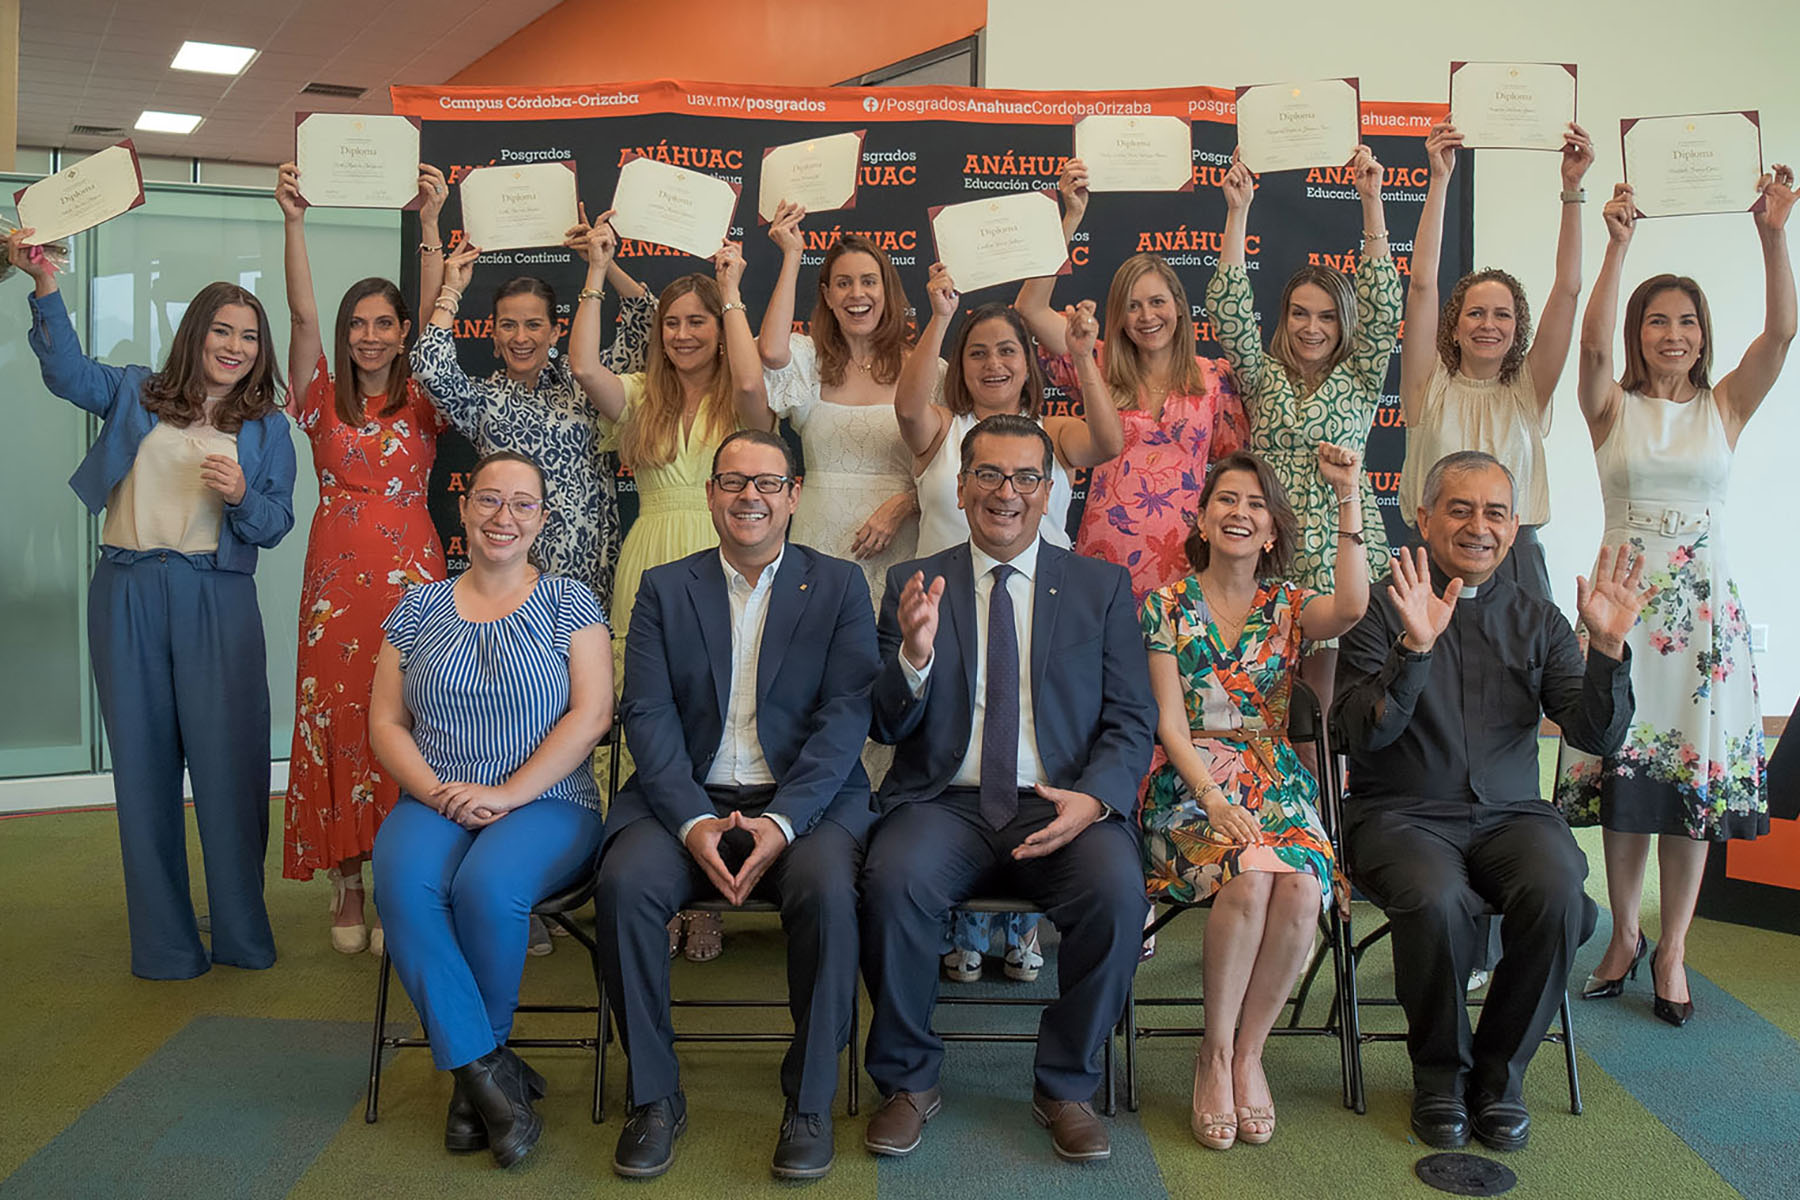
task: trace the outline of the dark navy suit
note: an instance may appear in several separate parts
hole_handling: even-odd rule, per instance
[[[789,543],[773,580],[756,666],[755,709],[757,740],[776,783],[773,788],[710,788],[705,783],[723,736],[731,684],[732,628],[727,583],[718,549],[709,549],[645,573],[637,593],[626,646],[622,723],[636,766],[608,813],[596,904],[607,988],[630,1058],[631,1102],[644,1105],[673,1093],[679,1080],[670,1020],[666,923],[694,897],[717,891],[678,838],[684,823],[740,809],[748,816],[779,814],[791,824],[795,839],[764,875],[757,896],[777,900],[789,942],[788,983],[796,1035],[782,1068],[782,1089],[802,1112],[827,1112],[837,1084],[837,1053],[847,1042],[856,985],[857,939],[856,886],[866,834],[873,820],[868,779],[859,761],[869,727],[869,688],[878,666],[870,596],[859,566]],[[721,854],[735,871],[748,847],[728,837]]]
[[[971,551],[967,543],[891,569],[877,629],[883,662],[873,692],[874,737],[897,746],[894,763],[878,794],[880,814],[864,871],[864,970],[874,1005],[866,1067],[884,1095],[936,1086],[944,1048],[929,1026],[937,989],[937,954],[948,909],[978,891],[1023,896],[1045,912],[1062,935],[1058,975],[1061,997],[1043,1011],[1034,1073],[1039,1089],[1054,1099],[1088,1100],[1097,1089],[1103,1041],[1119,1017],[1139,957],[1146,902],[1134,819],[1137,789],[1150,761],[1156,714],[1129,576],[1123,569],[1039,542],[1033,581],[1029,649],[1021,647],[1020,670],[1030,672],[1034,727],[1043,784],[1092,794],[1113,811],[1059,850],[1042,858],[1014,862],[1010,850],[1056,816],[1051,803],[1022,790],[1017,818],[995,831],[981,819],[976,788],[951,786],[969,750],[975,710],[975,679],[986,648],[980,644]],[[899,596],[913,572],[946,579],[930,670],[917,697],[900,661]]]

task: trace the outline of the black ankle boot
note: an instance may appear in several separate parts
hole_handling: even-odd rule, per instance
[[[479,1115],[464,1089],[461,1080],[456,1080],[447,1112],[444,1140],[446,1149],[454,1153],[465,1153],[486,1149],[489,1143],[487,1133]]]
[[[476,1060],[453,1070],[457,1083],[475,1110],[487,1135],[489,1148],[498,1164],[503,1167],[511,1166],[529,1152],[541,1134],[542,1122],[531,1106],[529,1094],[522,1078],[512,1067],[503,1048],[498,1048]]]

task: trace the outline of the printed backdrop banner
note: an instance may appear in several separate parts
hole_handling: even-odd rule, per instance
[[[810,315],[822,253],[841,235],[862,232],[890,253],[905,284],[910,314],[922,309],[932,255],[928,208],[983,197],[1055,186],[1061,166],[1073,151],[1073,122],[1088,114],[1173,115],[1192,122],[1193,191],[1095,194],[1072,249],[1072,272],[1056,282],[1057,306],[1088,298],[1103,306],[1113,270],[1133,252],[1154,251],[1172,263],[1187,291],[1205,355],[1218,355],[1201,302],[1217,263],[1226,205],[1219,187],[1235,146],[1233,91],[1210,87],[1128,92],[1018,92],[960,88],[802,89],[665,81],[545,89],[394,87],[393,111],[422,120],[422,154],[454,183],[476,166],[572,161],[590,217],[607,209],[622,162],[639,155],[713,174],[742,188],[731,237],[744,243],[747,266],[743,289],[755,328],[778,270],[779,254],[756,215],[763,149],[833,133],[866,129],[855,206],[809,216],[802,225],[807,241],[794,315],[801,328]],[[1309,261],[1353,271],[1362,232],[1360,204],[1346,169],[1336,167],[1265,175],[1251,212],[1246,254],[1266,339],[1287,277]],[[1393,252],[1404,278],[1428,180],[1422,139],[1444,105],[1362,101],[1363,136],[1385,168],[1384,195]],[[473,376],[498,369],[491,341],[491,292],[514,275],[539,275],[556,290],[559,322],[566,333],[586,265],[564,248],[502,252],[481,258],[455,325],[461,363]],[[1366,465],[1392,536],[1401,528],[1394,506],[1404,445],[1395,360],[1369,442]],[[451,435],[441,442],[432,505],[453,571],[466,565],[453,500],[474,457],[467,443]],[[1451,184],[1440,285],[1445,290],[1472,265],[1472,168],[1466,155]],[[654,292],[685,272],[711,272],[710,262],[629,239],[621,245],[619,265]],[[417,217],[407,212],[402,231],[407,294],[417,289]],[[458,193],[454,186],[443,216],[446,241],[453,246],[461,237]],[[1016,283],[964,295],[962,311],[1016,294]],[[620,508],[627,523],[637,510],[629,475],[620,473]],[[1086,482],[1078,472],[1071,531],[1078,519]],[[1050,412],[1079,412],[1065,396],[1052,394]],[[617,301],[609,290],[603,327],[610,338]]]

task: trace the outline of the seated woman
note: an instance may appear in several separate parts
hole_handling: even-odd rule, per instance
[[[528,557],[544,523],[544,477],[531,459],[503,450],[478,461],[459,506],[471,565],[459,578],[413,587],[385,622],[370,706],[370,735],[375,754],[401,788],[401,797],[377,835],[372,856],[377,904],[386,929],[388,952],[426,1028],[436,1064],[456,1076],[444,1141],[453,1152],[490,1148],[498,1164],[508,1166],[528,1153],[542,1129],[530,1102],[544,1093],[544,1080],[507,1049],[534,905],[592,870],[604,824],[589,758],[613,719],[609,633],[596,597],[582,581],[541,574]]]
[[[1370,595],[1359,499],[1359,455],[1341,446],[1323,442],[1318,449],[1319,475],[1339,498],[1334,593],[1320,593],[1285,579],[1297,538],[1297,521],[1284,490],[1267,462],[1241,451],[1219,460],[1205,486],[1187,552],[1194,575],[1148,594],[1142,612],[1152,686],[1158,702],[1160,752],[1152,765],[1139,818],[1150,899],[1187,905],[1214,899],[1204,939],[1203,976],[1208,1019],[1196,1066],[1192,1128],[1199,1142],[1214,1149],[1270,1141],[1276,1120],[1261,1061],[1263,1047],[1311,947],[1315,921],[1338,876],[1315,806],[1317,786],[1286,738],[1288,698],[1307,643],[1347,632],[1363,616]]]

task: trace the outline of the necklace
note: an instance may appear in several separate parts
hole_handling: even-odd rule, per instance
[[[849,359],[852,365],[865,374],[871,371],[873,363],[872,357],[868,362],[859,362],[853,358]]]
[[[1251,612],[1255,603],[1253,594],[1251,601],[1245,605],[1237,619],[1233,621],[1226,617],[1220,607],[1207,596],[1202,585],[1202,596],[1212,622],[1219,632],[1221,643],[1228,649],[1235,647],[1241,638]]]

